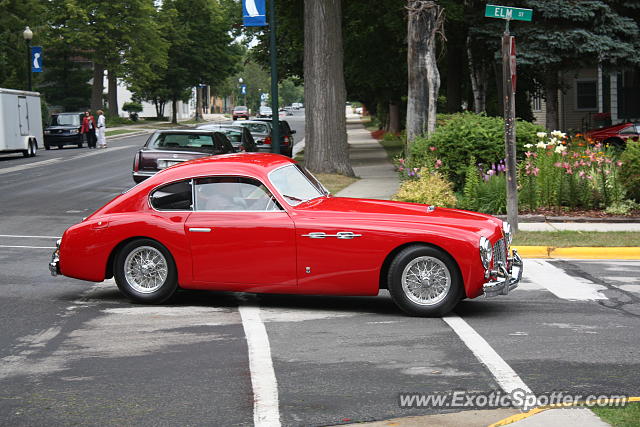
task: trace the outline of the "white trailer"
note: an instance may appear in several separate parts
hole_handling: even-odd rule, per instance
[[[37,148],[43,144],[43,135],[40,94],[36,92],[24,91],[0,88],[0,153],[16,153],[21,152],[26,157],[36,156]]]

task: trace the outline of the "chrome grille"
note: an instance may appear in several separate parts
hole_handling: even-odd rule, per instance
[[[507,256],[505,243],[504,239],[500,239],[494,244],[493,249],[494,265],[495,269],[500,261],[506,268],[507,264]]]

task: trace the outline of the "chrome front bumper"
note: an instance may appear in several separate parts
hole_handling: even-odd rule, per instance
[[[497,278],[496,280],[488,282],[483,285],[483,290],[485,297],[492,297],[502,295],[507,295],[509,292],[517,287],[522,277],[523,269],[523,263],[522,259],[518,254],[516,249],[512,249],[512,258],[508,258],[507,262],[507,266],[499,265],[497,271],[493,272]]]
[[[60,241],[59,239],[56,243],[56,248],[51,257],[51,260],[49,264],[49,269],[51,273],[52,276],[56,276],[60,273],[59,264],[59,253]]]

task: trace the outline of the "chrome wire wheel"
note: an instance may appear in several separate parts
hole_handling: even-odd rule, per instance
[[[168,275],[168,267],[166,258],[159,250],[151,246],[139,246],[130,252],[127,256],[124,262],[124,272],[126,280],[133,290],[143,294],[149,294],[155,292],[162,287],[166,280]]]
[[[444,262],[437,258],[429,256],[421,256],[413,259],[404,267],[401,278],[401,284],[404,293],[409,300],[414,303],[423,306],[431,306],[439,303],[449,294],[451,287],[451,274]]]

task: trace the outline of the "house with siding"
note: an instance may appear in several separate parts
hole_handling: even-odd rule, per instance
[[[560,130],[582,132],[587,130],[630,121],[635,122],[640,122],[640,70],[636,69],[604,71],[601,66],[597,66],[562,73],[560,77],[564,90],[559,90],[558,99],[558,116]],[[535,122],[546,127],[546,102],[538,92],[531,96],[533,114],[535,118]]]

